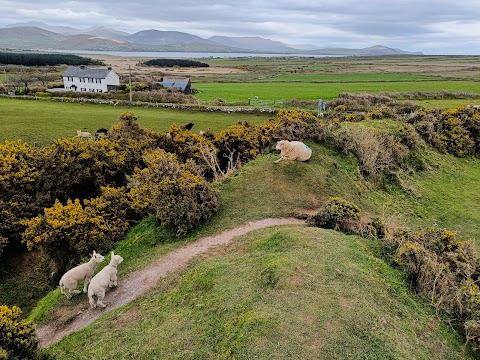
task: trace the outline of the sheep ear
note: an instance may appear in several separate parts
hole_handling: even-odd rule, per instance
[[[96,251],[94,249],[93,252],[92,256],[95,256],[96,255]]]
[[[113,259],[114,255],[115,257],[113,250],[111,254]]]

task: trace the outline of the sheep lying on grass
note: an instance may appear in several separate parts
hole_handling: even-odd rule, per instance
[[[104,268],[98,273],[92,279],[88,288],[88,294],[90,306],[95,309],[98,305],[103,308],[107,306],[103,302],[105,295],[107,287],[113,288],[117,286],[117,267],[124,259],[119,255],[115,255],[113,251],[109,265]],[[94,297],[98,298],[97,299],[96,304]]]
[[[306,145],[303,142],[297,141],[282,140],[277,142],[276,146],[276,150],[281,150],[280,156],[281,155],[280,159],[277,160],[273,163],[277,163],[283,160],[291,160],[306,161],[310,158],[312,154],[312,150]]]
[[[88,139],[92,137],[91,133],[79,130],[77,130],[77,137],[79,138],[83,138]]]
[[[84,280],[83,292],[87,292],[88,285],[92,278],[95,269],[98,263],[102,262],[104,260],[104,256],[93,251],[93,254],[89,262],[80,265],[71,269],[63,275],[59,283],[61,289],[61,293],[65,295],[69,300],[72,296],[72,294],[77,294],[81,292],[76,289],[77,285],[80,280]]]

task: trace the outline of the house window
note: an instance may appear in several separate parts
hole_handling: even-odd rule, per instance
[[[97,89],[97,92],[101,93],[102,91],[102,89]]]
[[[91,88],[89,88],[89,92],[95,92],[95,89]]]
[[[69,77],[71,76],[67,77],[67,81],[73,82],[73,77]]]
[[[81,88],[80,92],[81,91],[85,91],[86,93],[86,88]]]

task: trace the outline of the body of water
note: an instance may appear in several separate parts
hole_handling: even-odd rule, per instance
[[[250,57],[309,57],[313,58],[336,57],[342,57],[342,55],[328,55],[296,54],[261,53],[218,53],[196,52],[148,52],[108,51],[74,50],[49,50],[47,51],[62,53],[84,55],[109,55],[123,57],[136,57],[167,58],[227,58]]]

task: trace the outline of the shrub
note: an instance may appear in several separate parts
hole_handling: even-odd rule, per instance
[[[214,144],[218,151],[218,160],[222,169],[227,169],[230,163],[237,163],[241,165],[253,160],[267,148],[271,141],[270,131],[268,126],[264,127],[246,122],[242,123],[240,122],[223,130],[215,136]]]
[[[137,169],[129,180],[133,202],[137,209],[146,213],[155,214],[161,224],[176,231],[178,235],[183,235],[195,226],[203,221],[208,220],[218,209],[218,195],[199,174],[198,170],[192,160],[180,165],[175,155],[168,153],[160,149],[144,154],[144,160],[147,166],[143,169]]]
[[[199,167],[203,175],[204,176],[210,178],[213,176],[212,160],[210,156],[213,153],[216,160],[217,151],[210,137],[196,134],[182,129],[173,124],[170,127],[168,131],[168,136],[160,137],[158,143],[160,148],[162,148],[166,151],[175,154],[180,162],[185,162],[190,159],[194,161]]]
[[[441,151],[447,151],[461,157],[476,154],[480,154],[480,108],[472,106],[458,106],[458,107],[442,111],[437,109],[435,110],[428,110],[422,109],[412,114],[407,120],[414,125],[416,129],[424,138],[429,143],[437,149]]]
[[[346,127],[331,135],[331,142],[345,153],[354,152],[360,163],[360,169],[363,175],[368,176],[373,176],[392,171],[403,165],[405,160],[409,154],[409,149],[395,140],[393,136],[383,131],[378,129],[354,127]]]
[[[40,92],[36,92],[35,95],[35,96],[40,97],[52,97],[52,93],[39,91]]]
[[[480,348],[479,316],[480,312],[480,290],[477,284],[480,273],[479,259],[472,241],[463,242],[456,240],[455,233],[446,229],[433,227],[413,232],[405,229],[398,229],[389,233],[389,247],[393,249],[394,260],[407,274],[418,292],[430,298],[433,305],[448,312],[452,317],[463,329],[468,340],[472,343],[474,348]]]
[[[32,322],[21,318],[22,313],[19,307],[15,306],[10,308],[4,305],[0,305],[0,359],[34,359],[38,357],[38,352],[37,350],[38,342],[35,335],[34,327]]]
[[[95,250],[101,252],[111,249],[114,243],[123,237],[128,227],[126,220],[126,209],[116,206],[108,192],[106,195],[88,200],[83,200],[83,204],[79,199],[69,201],[64,205],[57,200],[52,208],[45,208],[44,214],[22,222],[27,227],[23,234],[23,239],[29,250],[40,246],[51,261],[55,264],[57,276],[61,275],[68,269],[79,263]]]
[[[38,157],[41,150],[21,141],[13,142],[7,142],[4,144],[0,144],[0,255],[2,252],[3,247],[7,245],[8,238],[12,242],[20,241],[20,235],[23,229],[19,221],[36,215],[43,207],[44,203],[42,197],[37,196],[37,189],[43,172],[38,163]]]
[[[357,206],[347,201],[337,197],[334,197],[329,199],[324,207],[319,212],[308,219],[308,223],[314,226],[341,231],[346,231],[348,232],[354,230],[360,217],[360,211]]]
[[[272,138],[276,140],[303,140],[322,141],[324,138],[326,123],[317,118],[311,113],[306,111],[288,110],[280,110],[277,114],[279,125],[276,125],[272,130]]]

